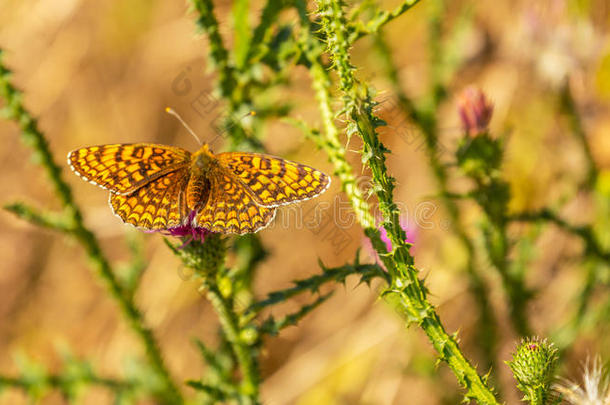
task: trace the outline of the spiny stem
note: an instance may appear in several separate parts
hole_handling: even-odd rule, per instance
[[[144,346],[147,359],[163,384],[163,391],[158,393],[166,403],[182,403],[183,399],[180,392],[174,383],[164,363],[160,350],[151,330],[146,327],[142,315],[134,304],[124,292],[109,263],[102,251],[95,235],[85,227],[80,209],[73,199],[71,189],[62,177],[60,168],[56,163],[52,155],[46,139],[37,126],[36,121],[24,107],[22,103],[22,93],[13,86],[10,81],[10,72],[2,63],[2,50],[0,50],[0,94],[6,101],[5,109],[9,117],[19,124],[23,142],[32,149],[38,161],[47,174],[63,206],[70,224],[70,232],[78,241],[84,249],[91,265],[110,293],[119,306],[123,315]]]
[[[480,313],[479,321],[476,328],[478,337],[488,368],[495,368],[495,362],[494,344],[497,334],[495,326],[496,322],[492,309],[487,297],[487,287],[476,266],[475,251],[474,245],[463,226],[460,212],[454,201],[450,197],[446,170],[439,160],[440,151],[438,145],[435,128],[437,127],[435,118],[432,116],[424,122],[419,120],[420,115],[400,84],[397,68],[391,57],[391,52],[381,30],[374,37],[374,43],[378,49],[386,74],[392,85],[398,101],[398,105],[408,119],[412,120],[425,132],[426,142],[426,150],[429,164],[436,179],[442,202],[449,216],[451,228],[464,247],[467,255],[465,269],[468,276],[472,297],[476,300]]]
[[[263,333],[271,335],[276,335],[283,329],[287,327],[296,325],[300,320],[327,300],[332,296],[333,292],[332,292],[318,296],[314,302],[305,305],[295,312],[284,316],[278,320],[272,317],[269,318],[260,325],[260,333]]]
[[[327,41],[327,50],[340,79],[340,87],[343,93],[344,113],[355,125],[355,131],[363,141],[362,160],[370,167],[375,185],[375,190],[383,217],[383,225],[392,243],[393,251],[387,254],[382,250],[378,250],[380,257],[387,256],[384,261],[392,278],[391,286],[384,295],[406,316],[409,321],[415,322],[425,331],[442,360],[446,361],[460,382],[467,390],[467,396],[486,404],[497,404],[496,399],[484,380],[462,354],[455,338],[446,333],[432,305],[427,301],[425,288],[417,276],[417,270],[413,265],[413,259],[409,252],[409,246],[405,241],[406,235],[400,226],[398,210],[393,200],[394,179],[389,176],[385,163],[385,155],[388,151],[378,138],[376,128],[383,123],[373,113],[374,104],[371,100],[368,89],[355,79],[355,68],[351,65],[348,51],[349,45],[346,20],[341,0],[318,0],[318,13],[321,17]]]
[[[299,44],[310,64],[309,71],[325,129],[324,138],[315,135],[314,139],[320,148],[324,149],[335,169],[334,173],[340,180],[342,189],[349,198],[358,222],[365,228],[375,228],[375,224],[371,214],[369,206],[359,189],[353,169],[345,158],[346,152],[339,138],[339,131],[335,123],[335,112],[332,107],[331,82],[327,68],[322,64],[321,57],[324,51],[324,46],[313,36],[311,24],[308,17],[305,2],[301,0],[296,0],[295,3],[301,18],[302,32]]]
[[[313,35],[313,27],[308,15],[305,2],[301,0],[296,0],[296,6],[301,20],[302,32],[299,44],[309,64],[309,71],[312,79],[312,83],[324,123],[325,132],[323,137],[312,133],[315,143],[324,150],[335,169],[335,174],[340,180],[342,189],[348,198],[355,214],[356,219],[363,229],[375,250],[385,254],[378,256],[388,269],[394,267],[385,252],[385,243],[381,240],[379,232],[375,225],[375,221],[370,211],[369,205],[362,195],[357,183],[353,168],[346,159],[346,151],[339,139],[339,131],[335,123],[335,112],[332,107],[331,82],[328,71],[322,62],[321,57],[324,52],[325,48]]]
[[[362,161],[370,166],[376,186],[375,191],[378,197],[385,227],[392,243],[398,253],[405,261],[409,261],[408,247],[405,243],[406,236],[399,223],[399,212],[396,205],[392,200],[392,196],[395,180],[387,174],[385,163],[385,154],[387,150],[379,140],[374,129],[382,123],[372,115],[373,104],[369,98],[368,89],[356,82],[353,73],[354,68],[349,60],[346,21],[342,8],[342,2],[330,0],[320,0],[319,5],[319,12],[322,18],[322,25],[327,35],[328,51],[332,58],[333,66],[339,75],[341,89],[344,93],[344,112],[347,117],[352,120],[356,127],[348,128],[348,131],[354,131],[360,135],[363,141]],[[403,247],[407,250],[407,256],[405,253]]]
[[[363,264],[356,263],[333,268],[326,268],[322,267],[324,273],[315,275],[305,279],[294,281],[294,286],[286,289],[272,292],[268,294],[266,299],[253,303],[246,312],[260,312],[261,309],[283,302],[292,297],[307,291],[313,292],[317,292],[322,285],[328,282],[334,281],[336,283],[344,283],[348,276],[355,275],[359,275],[362,282],[369,282],[374,278],[381,278],[385,280],[389,283],[390,281],[388,275],[379,265],[373,264]]]

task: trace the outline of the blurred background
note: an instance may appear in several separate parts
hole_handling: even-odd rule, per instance
[[[185,2],[132,0],[96,2],[77,0],[0,0],[0,47],[5,50],[4,62],[14,73],[13,82],[25,92],[25,105],[37,118],[85,216],[86,224],[99,236],[106,254],[114,262],[130,260],[129,243],[141,246],[147,268],[135,299],[161,344],[168,365],[178,381],[197,378],[203,369],[190,338],[196,336],[210,343],[216,339],[217,318],[192,281],[184,280],[179,261],[165,246],[160,236],[138,233],[114,217],[107,204],[107,192],[75,177],[64,162],[70,150],[91,144],[149,142],[175,145],[194,151],[198,145],[183,127],[163,109],[172,106],[215,151],[222,151],[225,144],[214,128],[225,107],[211,92],[214,73],[207,61],[208,42],[196,29]],[[561,110],[559,99],[564,86],[570,87],[594,157],[610,194],[610,3],[604,0],[450,2],[440,25],[461,27],[451,50],[463,62],[449,86],[450,94],[439,115],[444,161],[450,160],[461,132],[456,103],[459,92],[468,85],[479,86],[495,104],[490,132],[507,136],[504,175],[511,185],[513,212],[562,205],[561,215],[578,224],[595,223],[605,229],[605,243],[609,242],[608,218],[600,214],[599,201],[579,189],[587,170],[581,147]],[[266,341],[261,360],[264,404],[456,404],[462,399],[454,375],[443,365],[438,366],[429,342],[418,328],[409,328],[378,296],[380,285],[359,285],[351,278],[345,286],[338,286],[333,297],[299,324]],[[26,357],[54,369],[61,363],[61,349],[68,346],[75,355],[89,359],[102,374],[121,376],[141,349],[89,268],[82,250],[66,236],[39,229],[2,211],[0,223],[0,375],[15,375],[19,358]],[[381,137],[393,152],[387,162],[397,181],[396,200],[400,202],[414,254],[448,331],[459,331],[463,349],[476,364],[480,351],[473,328],[476,318],[463,269],[466,254],[449,227],[417,130],[402,118],[372,40],[359,40],[352,52],[360,76],[376,88],[380,116],[389,122]],[[258,296],[319,272],[318,259],[332,267],[352,260],[360,247],[363,259],[371,261],[360,227],[343,225],[321,232],[299,222],[322,200],[334,207],[348,206],[335,178],[330,190],[318,199],[280,212],[275,224],[259,235],[270,254],[255,277]],[[542,335],[568,321],[584,278],[581,241],[552,227],[541,228],[528,269],[527,285],[539,290],[527,309],[535,332]],[[0,184],[2,204],[20,200],[49,209],[60,208],[41,169],[30,160],[30,152],[20,141],[17,125],[4,120],[0,122]],[[427,25],[431,7],[424,1],[384,29],[403,88],[415,100],[426,95],[423,83],[430,74]],[[265,122],[263,143],[269,152],[333,173],[325,157],[298,129],[277,119]],[[499,278],[492,270],[484,275],[501,332],[497,369],[493,371],[507,403],[519,403],[510,372],[505,364],[518,339],[509,326]],[[567,353],[561,375],[578,380],[586,356],[610,357],[609,324],[580,333]],[[322,125],[305,68],[293,69],[289,84],[270,96],[293,107],[289,115],[302,118],[315,127]],[[232,38],[231,2],[216,2],[221,32],[227,42]],[[107,403],[111,399],[103,389],[92,388],[83,403]],[[26,403],[26,396],[11,390],[0,395],[0,404]],[[467,204],[462,207],[467,229],[476,229],[477,210]],[[298,308],[307,298],[291,300],[272,311],[278,314]],[[360,174],[358,142],[352,140],[349,156]],[[50,394],[40,401],[46,404],[64,403],[60,395]],[[252,1],[252,22],[257,22],[262,2]],[[389,9],[398,3],[384,0],[382,7]],[[281,18],[290,21],[296,18],[291,11]],[[607,300],[608,288],[595,299]],[[366,187],[368,175],[362,170],[362,184]],[[459,178],[451,187],[465,188]]]

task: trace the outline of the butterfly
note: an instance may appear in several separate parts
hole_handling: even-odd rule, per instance
[[[182,227],[202,228],[211,232],[241,234],[257,232],[270,224],[278,206],[306,200],[317,196],[327,190],[331,181],[329,176],[309,166],[265,154],[245,152],[228,152],[214,155],[206,143],[195,153],[177,147],[146,143],[132,144],[112,144],[92,146],[76,149],[68,154],[68,163],[74,172],[87,181],[110,191],[109,203],[114,213],[125,222],[144,230],[156,231]]]

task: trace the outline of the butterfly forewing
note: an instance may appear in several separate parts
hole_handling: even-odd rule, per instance
[[[72,151],[68,156],[68,163],[77,174],[91,182],[118,194],[128,194],[165,174],[186,166],[190,161],[190,153],[180,148],[153,144],[111,144],[86,147]]]
[[[268,155],[243,152],[229,152],[216,155],[221,164],[237,176],[246,187],[258,204],[267,207],[275,207],[293,202],[310,199],[324,192],[330,184],[330,178],[325,174],[309,166]]]
[[[210,187],[207,202],[198,214],[196,218],[197,225],[213,232],[242,234],[255,232],[267,226],[273,219],[275,215],[275,209],[259,206],[248,193],[242,183],[231,173],[220,167],[210,171],[209,181]]]
[[[183,168],[164,175],[148,183],[129,195],[110,194],[110,202],[113,212],[125,222],[140,228],[151,230],[162,230],[182,225],[188,215],[189,210],[187,206],[186,192],[189,176],[188,168]]]

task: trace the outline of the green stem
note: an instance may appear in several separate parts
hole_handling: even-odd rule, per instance
[[[313,36],[314,28],[308,16],[305,1],[297,0],[295,2],[301,20],[302,32],[299,44],[306,58],[312,82],[324,124],[325,132],[323,137],[318,134],[310,133],[318,146],[324,150],[335,169],[334,173],[340,180],[342,189],[348,198],[355,214],[356,220],[362,227],[366,236],[368,237],[376,251],[385,253],[378,257],[388,269],[392,266],[385,252],[386,247],[381,238],[368,204],[358,186],[353,168],[346,159],[346,151],[339,138],[339,131],[335,123],[335,113],[332,107],[331,82],[329,74],[321,59],[325,49],[323,45]]]
[[[39,163],[46,172],[63,206],[70,223],[70,234],[74,236],[84,249],[91,266],[119,306],[129,325],[139,338],[145,349],[146,356],[151,366],[163,385],[163,390],[159,393],[165,403],[183,403],[182,395],[174,383],[167,368],[164,363],[160,350],[151,330],[146,327],[142,315],[134,304],[124,292],[109,263],[102,251],[95,235],[85,227],[81,212],[74,200],[70,188],[61,175],[61,168],[56,164],[49,148],[47,140],[39,130],[35,119],[25,109],[22,104],[22,93],[13,86],[10,81],[10,72],[2,63],[2,50],[0,50],[0,94],[6,101],[5,109],[9,117],[17,122],[21,129],[22,141],[32,149]]]
[[[310,64],[310,70],[325,126],[325,139],[318,142],[328,154],[331,161],[335,166],[335,170],[359,220],[387,268],[395,268],[394,264],[385,253],[385,245],[379,242],[379,235],[370,219],[367,203],[363,200],[358,188],[349,186],[356,183],[353,177],[353,171],[345,159],[345,150],[340,143],[337,129],[334,122],[334,115],[330,102],[330,81],[327,73],[320,61],[320,54],[317,43],[311,34],[310,27],[306,24],[304,28],[304,38],[303,45]],[[432,306],[424,300],[418,299],[411,303],[411,297],[422,297],[423,288],[415,276],[417,286],[411,294],[402,295],[398,302],[403,305],[404,314],[431,313],[431,318],[424,318],[420,324],[444,359],[448,359],[448,363],[452,369],[457,370],[456,374],[464,386],[471,386],[475,396],[485,403],[496,404],[495,399],[483,381],[461,353],[456,341],[445,332]],[[306,13],[301,13],[302,21],[306,21],[304,17]]]
[[[303,318],[323,303],[332,296],[333,292],[331,292],[317,297],[316,300],[309,304],[303,305],[299,310],[284,316],[278,320],[277,320],[272,317],[269,318],[260,325],[259,330],[260,334],[278,335],[281,330],[289,326],[294,326]]]
[[[207,34],[210,48],[209,59],[215,66],[218,73],[218,86],[222,97],[229,102],[223,130],[231,142],[230,148],[234,150],[245,148],[261,150],[262,146],[259,140],[247,134],[240,121],[240,117],[252,111],[252,101],[250,93],[252,80],[251,75],[246,74],[246,70],[253,68],[248,63],[244,63],[239,70],[231,61],[228,52],[220,35],[218,21],[214,14],[214,5],[212,0],[189,0],[193,7],[198,13],[197,25]],[[245,54],[244,58],[250,57],[249,53]],[[250,52],[248,48],[244,48],[246,52]]]
[[[220,233],[212,233],[207,235],[204,242],[194,241],[180,247],[175,246],[166,240],[167,246],[180,258],[184,265],[194,270],[196,278],[201,280],[201,291],[205,291],[206,296],[212,305],[219,319],[224,338],[223,343],[230,347],[230,355],[236,359],[240,371],[239,386],[236,378],[229,378],[227,384],[235,387],[239,394],[240,403],[249,404],[258,404],[260,378],[258,370],[257,357],[257,350],[258,338],[252,338],[251,330],[255,334],[253,325],[248,323],[249,317],[239,315],[235,309],[236,293],[246,291],[239,288],[235,278],[231,278],[224,264],[226,257],[226,240]],[[213,367],[215,362],[210,362],[210,354],[204,349],[206,359]],[[200,350],[205,346],[199,344]]]
[[[467,270],[472,291],[480,307],[484,325],[481,329],[481,337],[487,336],[490,340],[482,345],[491,365],[495,362],[494,353],[497,334],[495,330],[496,321],[486,295],[487,288],[476,267],[474,244],[461,224],[461,216],[458,207],[450,197],[448,172],[439,158],[443,151],[438,137],[437,118],[440,105],[446,96],[444,71],[453,71],[455,67],[448,66],[443,57],[441,18],[444,8],[444,0],[434,0],[432,4],[429,20],[429,42],[432,77],[430,85],[430,96],[419,109],[402,90],[398,80],[398,76],[387,51],[381,46],[389,76],[397,91],[399,104],[405,113],[420,129],[423,135],[428,159],[439,188],[442,201],[449,216],[454,231],[467,250],[468,258]],[[521,336],[528,336],[530,329],[526,311],[528,294],[523,278],[510,273],[507,262],[508,246],[506,227],[492,220],[491,224],[503,240],[505,249],[499,259],[492,262],[500,275],[506,292],[512,325]]]
[[[374,229],[375,225],[369,207],[358,186],[353,168],[345,159],[346,151],[339,138],[339,131],[335,123],[335,113],[332,107],[331,82],[328,71],[321,61],[321,57],[324,51],[324,47],[314,36],[312,32],[313,28],[310,23],[304,0],[296,0],[295,2],[301,18],[302,32],[299,44],[309,64],[309,72],[312,79],[312,84],[321,114],[325,131],[324,138],[318,134],[314,139],[318,146],[324,149],[334,167],[334,173],[340,180],[342,189],[349,198],[358,222],[364,229]]]
[[[436,120],[433,115],[424,121],[400,84],[397,68],[391,57],[391,53],[381,31],[373,37],[385,69],[386,75],[390,81],[397,97],[399,106],[407,118],[416,123],[425,135],[426,154],[438,187],[441,200],[449,217],[452,230],[462,244],[466,251],[467,260],[465,268],[467,274],[472,297],[476,300],[480,315],[476,330],[487,368],[496,368],[495,351],[495,343],[498,335],[496,328],[497,322],[487,296],[487,287],[476,266],[474,245],[467,233],[462,223],[462,219],[457,205],[451,197],[452,193],[449,190],[446,170],[439,160],[440,153],[436,133]]]
[[[252,39],[249,24],[249,12],[250,0],[237,0],[232,2],[233,6],[232,14],[234,23],[233,36],[233,53],[235,60],[236,68],[240,70],[243,69]]]
[[[417,270],[413,265],[413,258],[409,252],[409,246],[405,241],[405,234],[400,225],[399,212],[393,198],[394,179],[388,175],[385,163],[385,155],[388,151],[378,138],[376,129],[382,122],[372,114],[374,106],[366,87],[357,82],[354,74],[355,68],[351,65],[348,52],[349,44],[346,19],[344,15],[342,2],[338,0],[318,0],[318,12],[322,20],[322,27],[326,35],[327,51],[338,74],[343,95],[345,115],[351,120],[363,142],[362,158],[364,163],[370,167],[381,212],[383,216],[383,225],[392,243],[393,250],[387,254],[384,248],[377,247],[379,256],[383,258],[392,280],[391,286],[384,295],[412,322],[416,322],[425,332],[442,359],[447,362],[459,381],[467,390],[467,396],[486,404],[498,404],[485,379],[479,376],[476,370],[462,354],[455,338],[446,333],[434,308],[427,300],[427,291],[417,276]]]
[[[14,214],[18,217],[36,226],[64,232],[71,232],[72,228],[67,223],[65,215],[58,215],[54,213],[41,212],[31,207],[21,203],[12,203],[4,206],[4,209]]]
[[[273,24],[277,19],[280,13],[290,2],[290,0],[267,0],[267,1],[261,13],[261,18],[259,24],[254,30],[248,51],[245,65],[253,66],[254,64],[259,62],[270,50],[269,45],[273,31]]]
[[[585,252],[610,265],[610,252],[606,251],[597,240],[591,227],[589,226],[579,226],[573,225],[561,218],[555,213],[548,209],[544,209],[534,212],[526,212],[513,215],[507,217],[507,221],[522,222],[548,222],[552,223],[561,229],[582,239],[585,245]]]
[[[241,389],[242,394],[248,398],[252,404],[258,404],[258,392],[260,380],[255,357],[252,354],[252,348],[244,343],[240,335],[240,329],[238,319],[229,302],[221,293],[216,284],[210,282],[209,278],[204,278],[204,286],[207,290],[207,296],[218,316],[223,330],[229,343],[231,344],[241,371],[242,376]]]
[[[198,13],[197,25],[205,32],[209,40],[210,53],[209,59],[214,64],[219,76],[218,80],[221,93],[223,97],[230,98],[235,88],[234,68],[229,61],[229,54],[220,35],[218,22],[213,12],[214,6],[211,0],[189,0],[192,6]]]
[[[362,282],[369,282],[374,278],[382,278],[389,284],[391,281],[388,275],[379,265],[373,264],[363,264],[355,263],[333,268],[328,268],[322,267],[324,273],[315,275],[306,279],[299,280],[292,282],[295,284],[293,287],[273,292],[268,294],[266,299],[257,302],[251,305],[246,312],[251,312],[258,313],[264,308],[286,301],[290,298],[307,291],[317,292],[323,284],[327,283],[332,281],[336,283],[344,283],[348,276],[355,275],[359,275]]]

